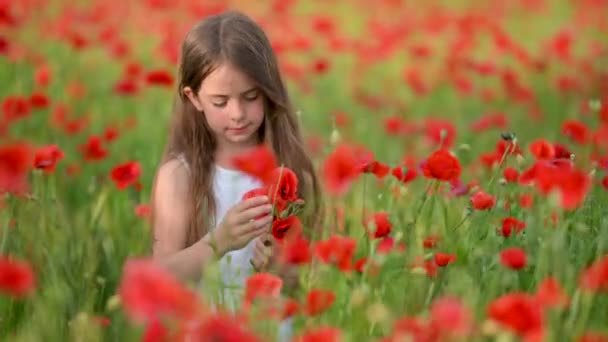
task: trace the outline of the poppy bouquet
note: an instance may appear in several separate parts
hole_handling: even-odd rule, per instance
[[[259,196],[268,196],[273,207],[272,211],[273,219],[271,230],[272,235],[277,241],[281,241],[289,234],[293,233],[298,234],[301,230],[301,222],[297,215],[301,213],[305,203],[304,200],[298,197],[298,179],[295,173],[290,169],[283,166],[275,168],[270,174],[268,180],[263,187],[254,189],[249,191],[243,195],[242,200]]]

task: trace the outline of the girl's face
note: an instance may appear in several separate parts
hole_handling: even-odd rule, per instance
[[[198,110],[203,112],[210,127],[216,137],[219,148],[226,147],[249,147],[257,143],[257,132],[264,120],[264,102],[262,93],[247,76],[228,63],[224,63],[217,68],[204,79],[196,95],[190,87],[185,87],[184,92],[192,103]]]

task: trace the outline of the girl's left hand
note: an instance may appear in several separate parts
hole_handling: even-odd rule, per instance
[[[274,243],[272,235],[268,234],[264,234],[255,239],[254,251],[252,258],[250,262],[256,272],[266,272],[271,264],[274,246],[273,245]]]

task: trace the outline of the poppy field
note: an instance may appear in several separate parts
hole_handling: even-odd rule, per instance
[[[274,341],[281,320],[293,321],[293,341],[608,341],[608,1],[509,0],[481,1],[331,0],[214,1],[170,0],[100,1],[0,0],[0,285],[0,340],[21,341]],[[168,125],[174,98],[180,43],[187,31],[202,18],[230,9],[242,10],[262,26],[271,41],[300,120],[306,147],[316,166],[323,196],[323,220],[319,227],[301,226],[302,235],[279,242],[278,260],[298,270],[298,287],[287,289],[273,272],[253,273],[247,281],[239,311],[233,312],[214,306],[220,279],[218,264],[209,265],[202,284],[182,284],[151,260],[150,197],[155,174],[167,139]],[[298,224],[283,221],[285,231]]]

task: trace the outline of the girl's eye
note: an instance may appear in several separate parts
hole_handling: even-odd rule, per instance
[[[214,106],[220,108],[222,108],[226,106],[227,102],[222,102],[220,103],[213,103]]]
[[[254,92],[254,93],[249,94],[244,98],[248,101],[255,101],[258,97],[259,96],[258,92]]]

